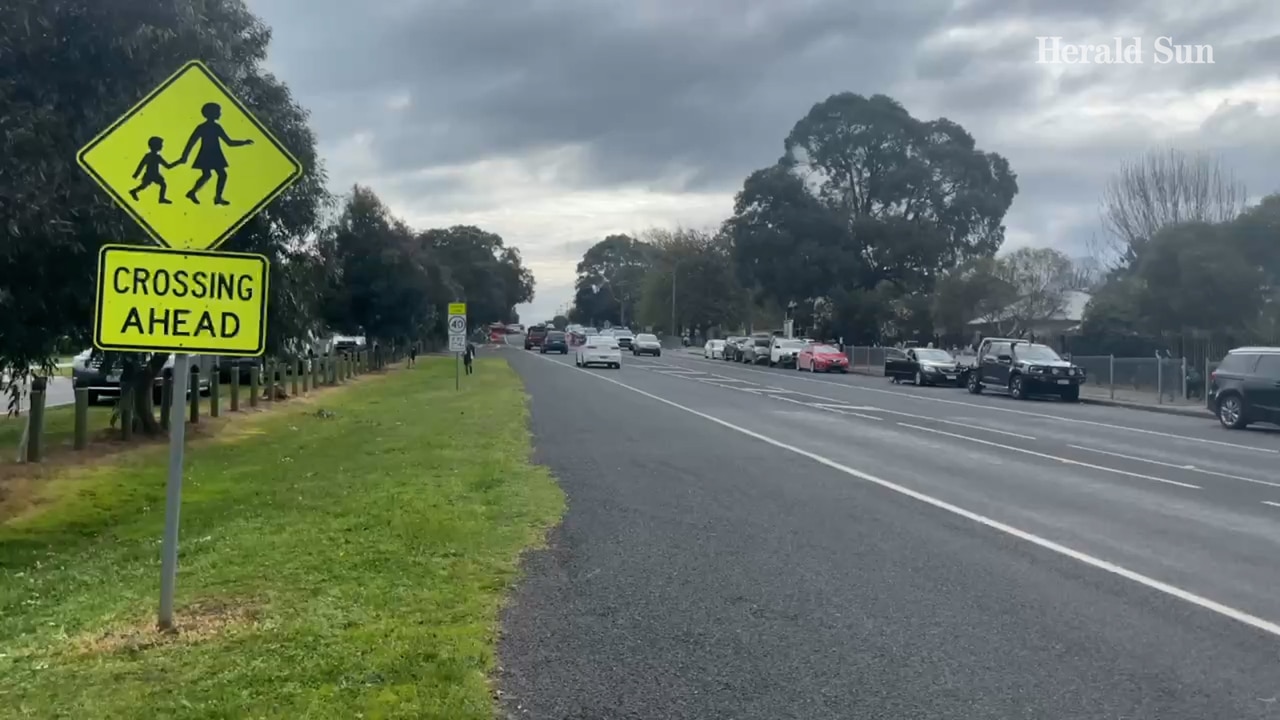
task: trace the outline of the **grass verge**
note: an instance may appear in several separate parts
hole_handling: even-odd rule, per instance
[[[166,448],[140,447],[95,466],[66,468],[42,486],[42,503],[0,525],[0,705],[7,716],[42,718],[230,717],[327,718],[492,718],[493,708],[487,677],[492,668],[498,606],[515,576],[519,551],[537,542],[563,509],[563,497],[545,469],[531,465],[524,396],[515,374],[500,360],[482,360],[478,377],[454,392],[452,359],[422,358],[417,368],[362,378],[353,385],[228,424],[223,433],[189,447],[183,510],[177,635],[161,635],[152,629],[158,584],[158,543],[162,527]]]

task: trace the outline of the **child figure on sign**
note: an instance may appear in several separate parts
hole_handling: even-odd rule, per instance
[[[166,197],[167,184],[160,170],[174,167],[177,163],[166,162],[160,154],[163,148],[163,139],[159,137],[151,137],[148,142],[149,152],[143,156],[132,177],[136,179],[142,174],[141,184],[129,192],[134,201],[138,201],[139,192],[154,184],[159,186],[159,196],[158,203],[163,204],[172,204]]]

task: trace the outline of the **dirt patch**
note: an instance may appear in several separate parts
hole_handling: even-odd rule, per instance
[[[199,601],[175,611],[175,627],[167,632],[156,628],[154,616],[129,626],[112,628],[104,632],[83,635],[73,640],[74,653],[81,655],[90,655],[143,652],[159,647],[196,644],[256,626],[261,616],[261,607],[257,602],[229,599]]]

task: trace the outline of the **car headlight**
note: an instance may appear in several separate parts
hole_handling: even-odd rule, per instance
[[[1030,373],[1037,374],[1043,374],[1046,370],[1046,368],[1037,366],[1030,366],[1028,369]]]

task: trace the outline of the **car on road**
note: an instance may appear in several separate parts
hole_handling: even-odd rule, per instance
[[[704,358],[711,359],[723,359],[726,347],[726,341],[719,339],[713,339],[708,341],[704,344],[703,353]]]
[[[1280,424],[1280,347],[1243,347],[1230,350],[1215,370],[1211,373],[1207,404],[1223,426],[1230,429],[1242,429],[1255,422]]]
[[[623,327],[610,328],[610,334],[617,342],[622,350],[630,350],[634,341],[635,335],[630,329]]]
[[[1085,370],[1062,358],[1049,346],[1018,339],[985,339],[980,346],[974,364],[965,374],[965,383],[970,393],[978,394],[987,389],[1006,392],[1015,399],[1028,399],[1034,395],[1056,395],[1066,402],[1079,401],[1080,386],[1085,380]]]
[[[799,352],[805,347],[805,342],[797,339],[774,337],[769,349],[769,363],[771,367],[777,366],[790,367],[795,365]]]
[[[812,372],[830,372],[834,371],[845,373],[849,372],[849,360],[845,353],[834,346],[822,343],[811,342],[804,345],[797,357],[795,366],[797,370],[808,370]]]
[[[742,343],[740,356],[742,363],[757,364],[763,364],[769,362],[770,350],[774,336],[770,333],[756,333]]]
[[[661,355],[661,345],[659,340],[655,334],[643,333],[635,336],[631,344],[631,349],[634,355],[638,356],[648,354],[656,357]]]
[[[602,365],[614,368],[621,368],[621,347],[613,337],[604,335],[597,335],[589,338],[584,345],[577,347],[575,354],[575,364],[579,367],[587,367],[591,365]]]
[[[541,344],[540,353],[545,354],[552,352],[557,352],[561,354],[568,354],[568,344],[566,332],[552,330],[547,332],[543,341]]]
[[[884,363],[884,375],[896,383],[909,381],[919,386],[945,384],[955,386],[962,385],[965,380],[961,367],[956,358],[943,349],[915,347],[904,351],[886,352]]]
[[[530,327],[525,337],[524,346],[524,350],[531,350],[536,347],[540,347],[545,339],[548,329],[542,325],[535,325]]]

